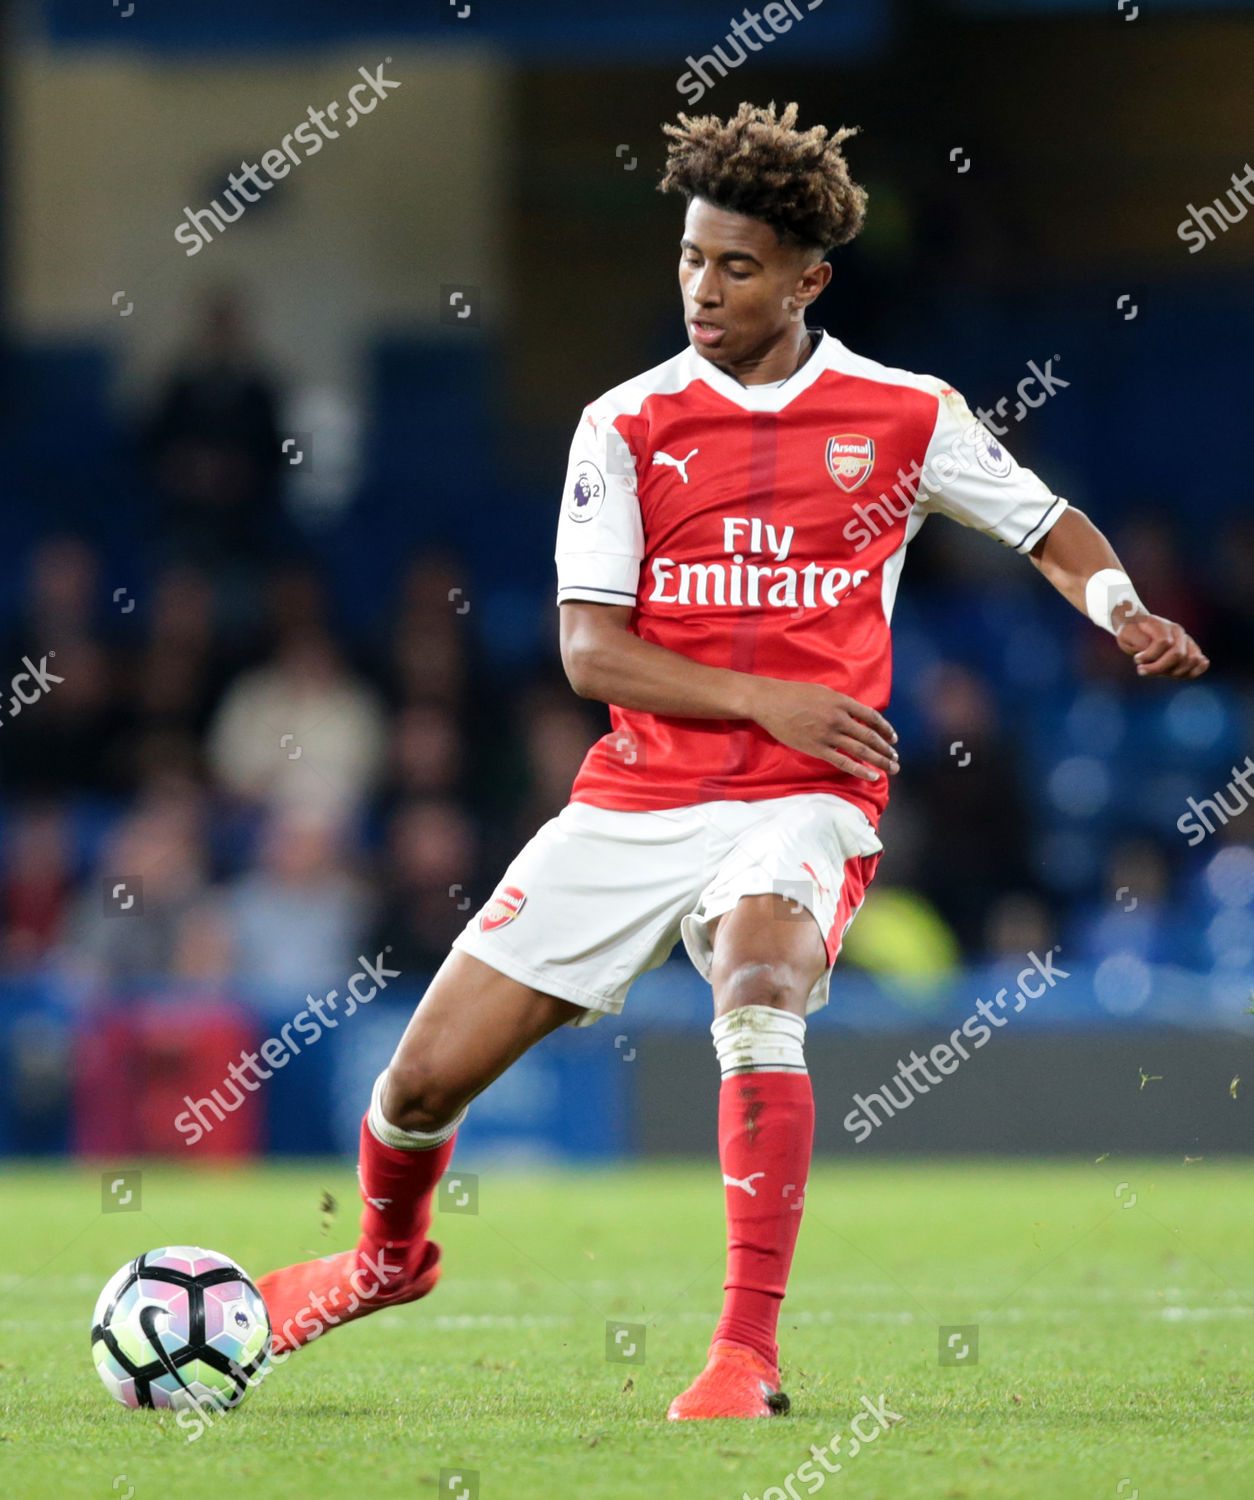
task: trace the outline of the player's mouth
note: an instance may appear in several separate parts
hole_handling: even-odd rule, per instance
[[[721,326],[702,319],[694,319],[689,321],[690,335],[695,342],[705,347],[715,347],[721,342],[726,330]]]

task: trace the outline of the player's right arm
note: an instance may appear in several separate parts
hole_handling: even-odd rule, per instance
[[[879,712],[821,684],[783,680],[704,665],[668,648],[641,639],[628,628],[632,608],[568,600],[560,606],[562,661],[575,693],[623,708],[679,717],[753,720],[784,745],[819,758],[861,779],[878,780],[880,770],[894,774],[899,768],[893,728]]]
[[[572,445],[556,551],[563,665],[575,693],[626,709],[679,717],[754,721],[782,743],[862,779],[875,780],[898,769],[893,727],[876,710],[820,684],[782,680],[705,665],[671,649],[640,639],[630,628],[644,546],[633,460],[608,415],[593,405],[584,414]]]

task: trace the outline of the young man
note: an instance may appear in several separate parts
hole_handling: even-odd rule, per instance
[[[679,274],[689,346],[680,355],[613,390],[586,408],[573,443],[556,544],[563,662],[575,693],[610,703],[613,731],[590,749],[565,808],[523,848],[435,977],[375,1090],[361,1132],[362,1232],[357,1249],[269,1274],[260,1282],[282,1350],[368,1311],[425,1296],[439,1279],[439,1248],[428,1239],[432,1199],[469,1101],[553,1028],[617,1013],[634,979],[664,961],[679,938],[714,990],[714,1044],[722,1074],[718,1126],[728,1231],[726,1297],[705,1370],[670,1406],[670,1418],[761,1417],[785,1410],[775,1333],[802,1211],[814,1112],[803,1048],[807,1013],[825,1004],[831,967],[881,854],[875,828],[899,764],[889,721],[891,615],[907,543],[933,510],[984,531],[1028,557],[1065,597],[1113,634],[1144,676],[1197,677],[1209,663],[1181,627],[1145,611],[1102,533],[1008,454],[944,382],[872,362],[802,320],[833,274],[826,253],[857,235],[866,206],[839,149],[850,131],[796,130],[796,110],[742,106],[732,119],[678,117],[661,186],[687,198]]]

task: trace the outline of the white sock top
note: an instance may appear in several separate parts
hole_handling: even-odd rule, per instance
[[[386,1071],[378,1076],[373,1087],[368,1116],[368,1126],[372,1134],[383,1144],[402,1150],[428,1150],[443,1144],[454,1134],[466,1117],[468,1107],[464,1107],[455,1118],[439,1130],[429,1133],[404,1130],[388,1121],[383,1113],[381,1100]]]
[[[803,1048],[806,1026],[804,1018],[775,1007],[759,1005],[750,1005],[735,1009],[716,1019],[710,1027],[722,1076],[759,1071],[807,1071]]]

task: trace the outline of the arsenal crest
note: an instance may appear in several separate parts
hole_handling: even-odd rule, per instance
[[[864,483],[871,473],[874,465],[875,447],[873,439],[863,435],[847,433],[829,437],[826,448],[826,462],[832,478],[845,492],[851,492]]]
[[[524,907],[527,899],[524,893],[516,887],[503,886],[485,906],[480,916],[480,926],[483,931],[493,931],[505,925],[516,918]]]

